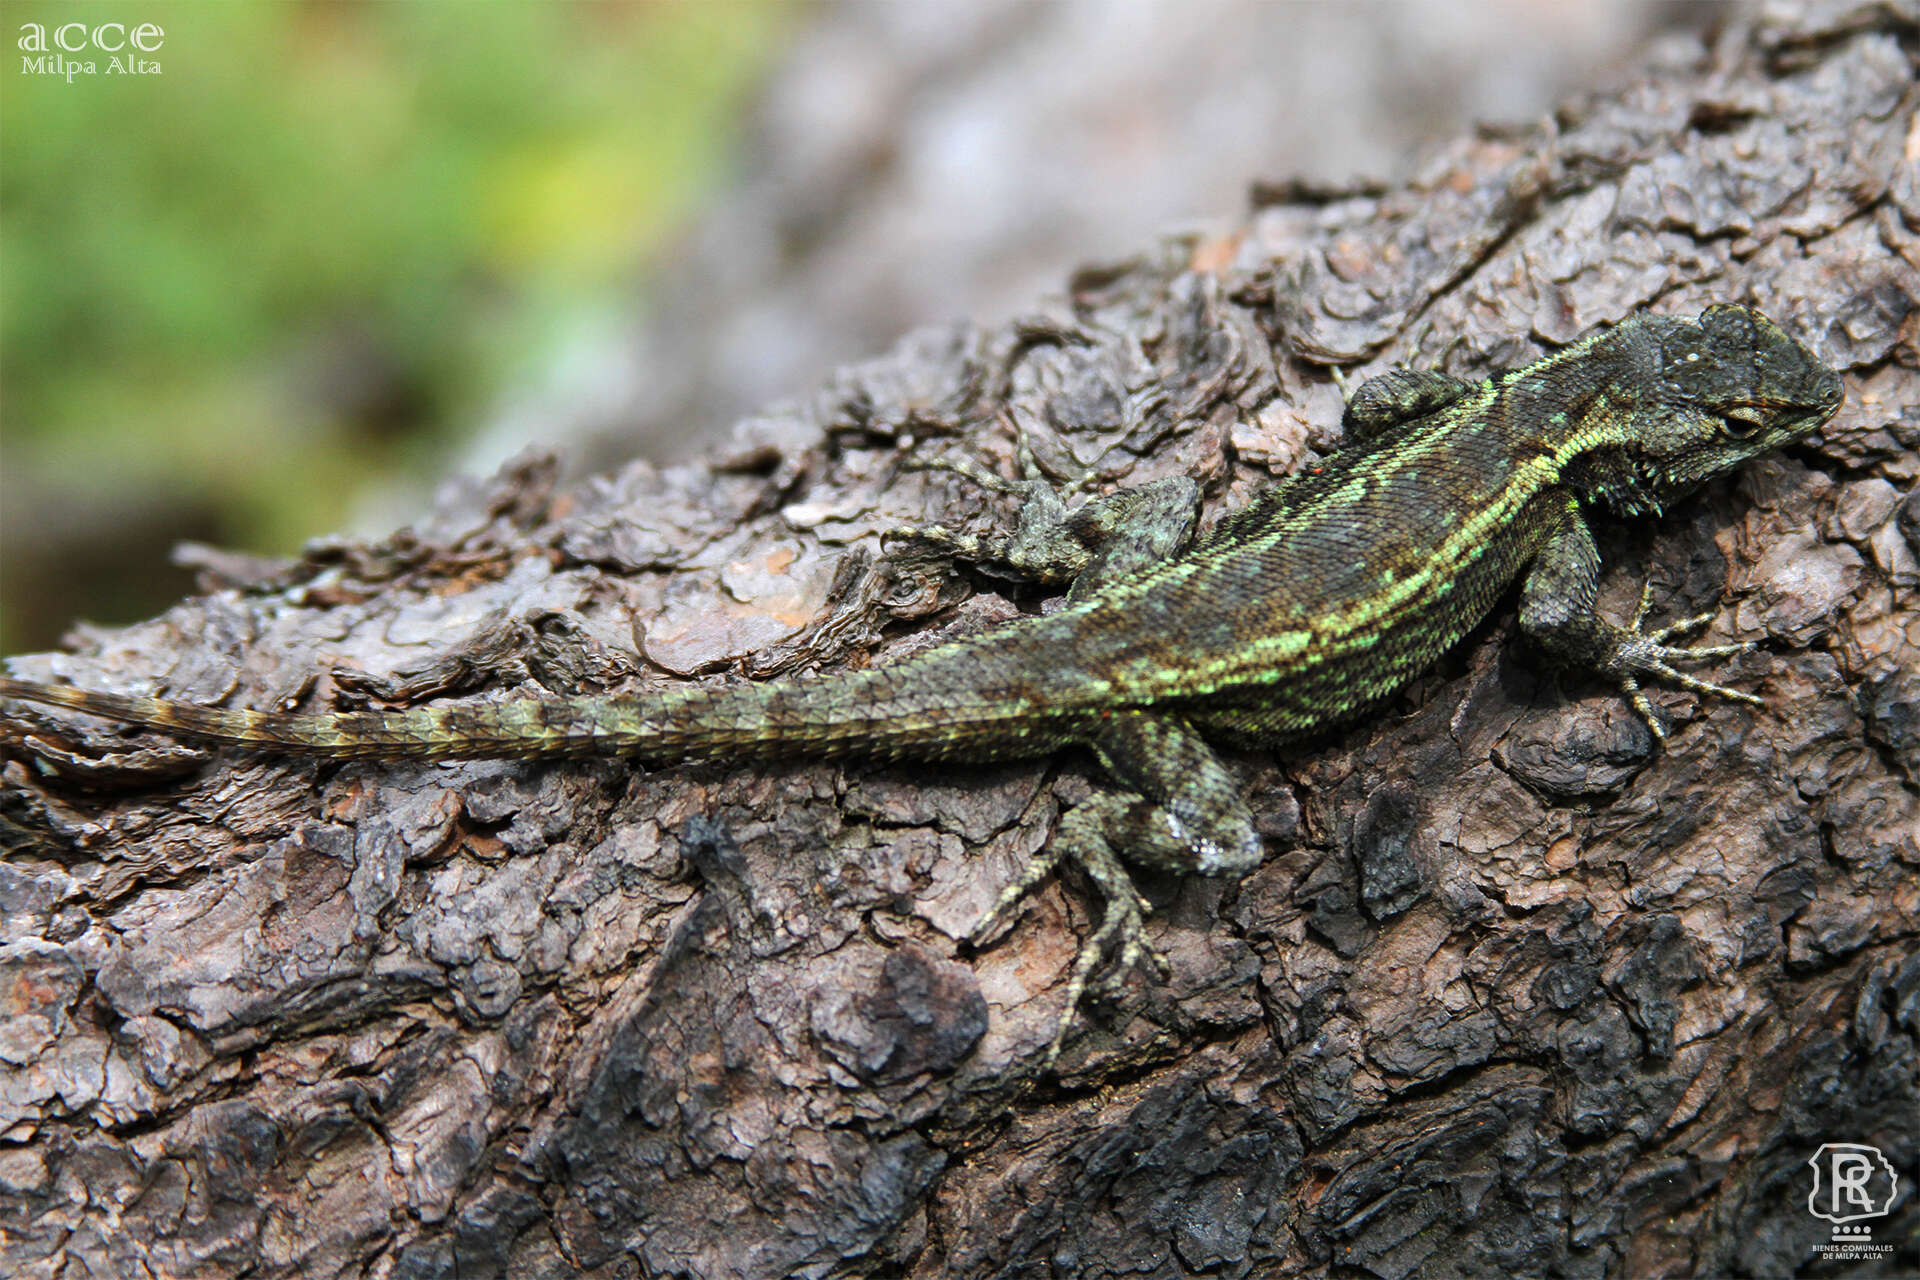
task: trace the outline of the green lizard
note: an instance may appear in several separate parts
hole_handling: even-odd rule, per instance
[[[1078,861],[1103,899],[1103,918],[1076,955],[1048,1062],[1057,1054],[1091,978],[1142,963],[1166,971],[1144,938],[1145,904],[1121,863],[1235,876],[1257,865],[1262,847],[1239,786],[1209,743],[1267,746],[1295,740],[1379,705],[1454,645],[1520,580],[1520,627],[1551,656],[1614,681],[1659,738],[1664,734],[1638,683],[1651,676],[1702,694],[1758,700],[1674,670],[1675,661],[1731,656],[1750,645],[1690,649],[1666,643],[1707,617],[1643,634],[1644,604],[1626,628],[1595,612],[1599,562],[1589,514],[1651,515],[1710,478],[1808,435],[1835,414],[1844,397],[1839,376],[1757,311],[1723,304],[1691,319],[1638,315],[1524,367],[1475,383],[1432,372],[1397,371],[1363,383],[1346,408],[1347,445],[1307,473],[1286,478],[1194,542],[1199,486],[1177,477],[1066,508],[1045,484],[990,481],[1029,498],[1014,535],[988,544],[947,536],[940,540],[1045,581],[1070,581],[1064,607],[870,669],[789,683],[694,687],[627,697],[529,699],[310,716],[230,710],[0,679],[0,696],[146,725],[181,737],[332,758],[544,758],[619,753],[650,765],[795,756],[990,761],[1040,756],[1074,744],[1092,749],[1114,784],[1067,813],[1049,846],[1012,884],[972,937],[988,938],[1062,857]]]

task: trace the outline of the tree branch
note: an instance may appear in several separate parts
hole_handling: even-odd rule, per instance
[[[214,754],[109,727],[22,720],[4,730],[0,1076],[0,1266],[9,1274],[325,1275],[902,1274],[1781,1274],[1806,1265],[1828,1226],[1806,1213],[1805,1161],[1822,1141],[1872,1142],[1912,1173],[1919,1055],[1920,436],[1917,27],[1910,11],[1871,5],[1740,21],[1691,64],[1666,63],[1524,135],[1463,138],[1387,191],[1271,193],[1230,236],[1178,239],[1073,278],[1067,298],[1010,325],[933,330],[754,420],[706,466],[626,469],[563,491],[543,458],[450,493],[414,529],[379,544],[335,542],[285,566],[196,552],[207,591],[148,623],[12,663],[20,676],[306,709],[510,689],[575,693],[867,662],[1032,605],[993,581],[880,547],[895,524],[1009,518],[998,497],[904,464],[948,452],[1008,471],[1016,422],[1054,471],[1133,485],[1180,472],[1208,486],[1212,519],[1338,441],[1337,364],[1356,377],[1402,362],[1479,377],[1644,306],[1688,314],[1717,299],[1758,305],[1847,372],[1850,403],[1812,445],[1713,487],[1665,519],[1608,533],[1609,607],[1623,617],[1648,573],[1666,617],[1716,609],[1715,638],[1765,637],[1727,676],[1767,698],[1764,712],[1656,692],[1675,733],[1664,755],[1610,690],[1552,674],[1500,615],[1384,713],[1297,753],[1237,758],[1271,855],[1246,881],[1149,880],[1171,982],[1135,980],[1076,1037],[1058,1082],[1033,1078],[1085,913],[1071,886],[1047,888],[1007,937],[974,956],[956,941],[1086,787],[1090,761],[999,769],[689,768],[644,775],[621,764],[335,764]],[[1916,1266],[1912,1180],[1903,1178],[1886,1269]]]

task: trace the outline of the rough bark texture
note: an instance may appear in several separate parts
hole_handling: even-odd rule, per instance
[[[1268,0],[984,0],[932,5],[883,0],[821,0],[783,54],[747,115],[741,177],[649,272],[645,306],[625,342],[581,355],[591,393],[562,386],[548,403],[516,408],[471,448],[489,472],[526,438],[524,413],[536,413],[541,437],[611,468],[636,455],[684,460],[722,436],[735,419],[889,343],[929,317],[1001,322],[1057,288],[1063,264],[1130,251],[1166,225],[1232,223],[1252,177],[1286,174],[1318,185],[1398,172],[1417,146],[1446,139],[1475,119],[1531,121],[1567,93],[1619,68],[1662,25],[1700,21],[1702,7],[1643,0],[1554,5],[1532,0],[1427,0],[1394,6],[1388,23],[1379,4],[1278,3]]]
[[[1920,359],[1920,27],[1912,10],[1875,5],[1743,18],[1713,43],[1526,135],[1461,140],[1403,190],[1266,193],[1233,238],[1179,242],[1073,279],[1067,300],[1012,326],[931,331],[744,427],[712,466],[627,470],[562,493],[540,459],[446,495],[429,518],[385,544],[322,546],[291,566],[198,553],[210,592],[147,624],[13,663],[19,674],[261,706],[650,685],[865,661],[1037,603],[879,544],[880,529],[929,516],[1005,520],[990,496],[901,464],[951,450],[1008,466],[1010,418],[1028,426],[1054,470],[1129,484],[1180,471],[1206,481],[1216,514],[1337,441],[1336,363],[1363,375],[1400,360],[1478,376],[1645,305],[1686,314],[1715,299],[1759,305],[1846,371],[1850,403],[1813,444],[1711,488],[1663,520],[1610,531],[1611,607],[1625,613],[1648,572],[1665,615],[1718,610],[1709,639],[1763,638],[1727,675],[1768,699],[1764,712],[1659,692],[1676,730],[1664,755],[1611,692],[1547,672],[1499,617],[1382,715],[1304,751],[1238,758],[1271,854],[1244,882],[1149,881],[1172,982],[1135,981],[1089,1017],[1057,1081],[1034,1078],[1085,912],[1071,885],[1046,889],[1007,939],[973,956],[955,941],[1087,785],[1087,761],[1004,769],[635,770],[606,764],[335,765],[207,753],[103,727],[16,722],[5,731],[0,880],[0,1270],[10,1275],[1121,1275],[1785,1274],[1811,1266],[1829,1226],[1807,1214],[1808,1158],[1823,1141],[1876,1143],[1902,1172],[1900,1200],[1875,1235],[1900,1251],[1859,1274],[1914,1268],[1920,1021]]]

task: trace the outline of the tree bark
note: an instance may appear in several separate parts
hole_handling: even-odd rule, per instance
[[[1758,305],[1844,370],[1850,402],[1813,442],[1712,486],[1660,520],[1607,528],[1608,608],[1625,615],[1648,575],[1662,614],[1717,613],[1709,641],[1763,640],[1724,675],[1767,699],[1763,710],[1656,690],[1674,733],[1662,753],[1615,693],[1545,668],[1503,612],[1383,713],[1295,752],[1236,756],[1270,853],[1245,880],[1146,879],[1170,982],[1138,976],[1085,1015],[1056,1079],[1038,1072],[1087,910],[1071,879],[1043,890],[1007,936],[975,953],[957,942],[1095,776],[1086,759],[1004,768],[632,768],[623,763],[328,764],[204,751],[95,723],[22,715],[1,728],[0,1269],[11,1275],[1682,1275],[1887,1274],[1918,1266],[1920,822],[1920,109],[1910,5],[1743,11],[1708,47],[1667,52],[1620,90],[1566,108],[1528,135],[1461,138],[1401,189],[1262,192],[1234,235],[1176,240],[1073,278],[1066,297],[1011,325],[934,330],[740,426],[734,446],[696,467],[630,467],[566,490],[538,457],[448,493],[416,527],[380,544],[330,543],[287,565],[192,551],[208,592],[145,624],[11,663],[18,675],[252,706],[315,709],[478,693],[624,693],[725,674],[766,678],[878,659],[1037,605],[1030,594],[880,542],[899,523],[1007,522],[1001,499],[905,463],[945,454],[1009,470],[1016,423],[1056,474],[1130,485],[1181,472],[1208,486],[1210,519],[1339,442],[1335,366],[1359,378],[1401,362],[1480,377],[1645,306],[1687,314],[1717,300]],[[1878,1145],[1902,1176],[1875,1263],[1822,1262],[1807,1160],[1827,1141]]]

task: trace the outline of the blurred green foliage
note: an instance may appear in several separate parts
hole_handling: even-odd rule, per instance
[[[171,598],[138,589],[163,578],[163,545],[129,546],[143,571],[117,589],[61,540],[111,537],[117,521],[137,540],[149,508],[205,509],[173,524],[248,550],[284,553],[342,521],[364,479],[414,464],[550,356],[571,317],[633,298],[636,269],[676,229],[727,163],[731,121],[785,29],[787,9],[771,0],[542,3],[149,2],[75,5],[7,0],[5,31],[16,41],[25,23],[157,23],[166,33],[152,76],[99,73],[72,78],[28,74],[15,47],[0,77],[0,559],[0,646],[50,643],[45,617],[124,619]],[[38,582],[65,593],[55,609],[32,599]]]

